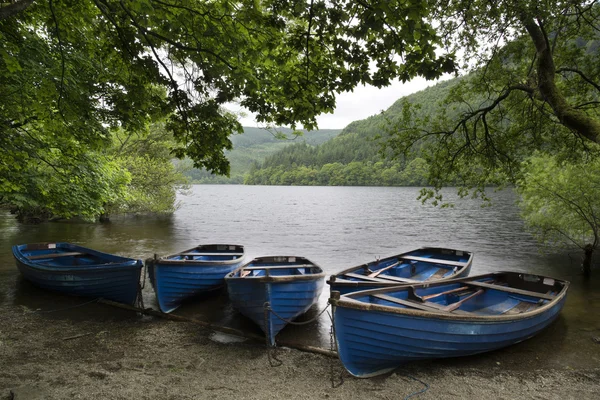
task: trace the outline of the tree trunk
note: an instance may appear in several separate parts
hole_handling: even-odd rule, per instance
[[[541,26],[535,23],[534,19],[530,16],[522,16],[521,20],[529,34],[535,46],[537,54],[537,84],[540,95],[544,100],[552,109],[555,115],[563,125],[572,131],[596,143],[600,143],[600,121],[587,115],[586,113],[571,106],[558,87],[555,82],[556,71],[552,51],[547,37]]]
[[[585,246],[584,251],[584,257],[582,267],[583,273],[585,278],[589,278],[591,275],[591,271],[592,257],[594,250],[593,245],[589,244]]]

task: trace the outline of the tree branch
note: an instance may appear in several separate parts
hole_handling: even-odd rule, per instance
[[[50,0],[49,5],[52,15],[56,30],[56,34],[58,42],[60,52],[61,56],[61,77],[59,94],[57,102],[57,108],[62,116],[61,105],[61,101],[63,94],[64,87],[65,67],[65,58],[63,46],[60,34],[59,26],[55,11],[54,5],[52,0]]]
[[[575,68],[564,67],[556,70],[557,73],[568,72],[576,73],[578,75],[585,81],[591,85],[597,90],[600,91],[600,85],[596,83],[588,77],[581,71]]]
[[[26,9],[33,4],[34,0],[20,0],[9,4],[0,6],[0,21],[11,17],[21,12]]]
[[[222,57],[214,52],[200,47],[193,47],[181,44],[165,36],[153,31],[146,28],[138,23],[133,15],[125,5],[122,0],[119,3],[124,11],[129,17],[133,25],[146,35],[150,35],[163,41],[173,46],[178,49],[188,51],[210,54],[220,61],[233,71],[237,68],[231,64],[226,60]]]

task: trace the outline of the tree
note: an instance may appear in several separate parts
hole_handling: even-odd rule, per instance
[[[321,113],[334,111],[336,92],[350,90],[360,82],[384,86],[397,76],[407,80],[419,74],[432,78],[454,68],[451,57],[439,57],[434,54],[436,39],[434,31],[422,19],[429,12],[426,5],[382,1],[367,3],[347,1],[228,1],[92,0],[36,2],[21,0],[1,9],[0,24],[3,93],[11,93],[2,110],[3,133],[14,135],[34,123],[53,121],[63,136],[71,136],[79,129],[79,138],[91,143],[105,137],[108,127],[138,128],[151,117],[169,115],[169,127],[181,145],[175,152],[179,156],[188,155],[200,166],[222,173],[227,173],[227,162],[221,151],[231,147],[227,135],[242,128],[234,117],[221,108],[224,104],[237,99],[263,122],[280,125],[301,123],[310,129],[316,125],[315,117]],[[157,93],[156,86],[167,88],[167,97]],[[405,63],[399,63],[395,56],[406,57]]]
[[[17,215],[17,219],[22,222],[36,223],[52,218],[69,218],[79,216],[85,219],[92,220],[104,213],[106,204],[118,203],[124,200],[127,195],[127,187],[131,180],[131,175],[117,163],[98,153],[89,153],[75,162],[61,156],[59,152],[50,149],[43,159],[38,162],[32,162],[23,170],[7,171],[6,175],[11,195],[9,204],[11,212]]]
[[[170,149],[175,145],[171,134],[165,129],[164,124],[157,123],[150,126],[144,132],[128,133],[122,130],[116,131],[114,135],[114,146],[107,151],[107,157],[131,177],[125,186],[125,195],[104,204],[103,215],[144,213],[163,214],[173,212],[176,208],[176,194],[178,190],[187,188],[184,184],[186,180],[181,171],[172,161]]]
[[[417,153],[429,163],[429,180],[437,189],[445,184],[457,182],[464,188],[459,192],[464,195],[473,189],[475,195],[484,195],[485,184],[516,183],[521,172],[521,163],[536,150],[578,159],[583,151],[596,157],[600,140],[600,69],[600,33],[600,5],[595,1],[535,1],[437,0],[430,21],[439,21],[438,33],[447,43],[446,52],[463,51],[463,69],[469,73],[453,87],[448,97],[439,105],[436,115],[419,116],[416,106],[405,101],[403,115],[388,126],[388,146],[396,156]],[[422,199],[440,198],[437,190],[423,190]]]
[[[18,195],[30,189],[15,172],[28,170],[31,164],[48,164],[50,156],[74,165],[84,163],[88,152],[99,152],[111,146],[112,130],[121,129],[130,133],[143,131],[147,123],[167,119],[166,126],[176,140],[171,155],[192,158],[195,167],[226,175],[230,167],[223,151],[231,148],[230,133],[242,131],[236,116],[224,110],[224,105],[237,100],[264,124],[316,127],[316,115],[334,110],[336,93],[352,90],[358,84],[388,85],[396,77],[406,81],[417,75],[433,78],[455,69],[452,55],[435,55],[439,38],[426,18],[430,11],[429,5],[420,1],[282,0],[203,1],[199,0],[15,0],[0,6],[0,122],[0,145],[4,150],[0,159],[0,193],[3,203],[12,203]],[[69,173],[65,169],[49,167],[57,174]]]
[[[583,270],[586,276],[591,275],[592,256],[600,244],[600,166],[600,159],[582,159],[577,162],[564,162],[550,156],[538,154],[529,159],[524,168],[524,173],[518,185],[518,191],[521,196],[520,204],[525,221],[540,241],[547,245],[575,245],[584,251]]]

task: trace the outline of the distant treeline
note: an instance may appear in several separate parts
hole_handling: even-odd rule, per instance
[[[325,164],[321,166],[298,166],[294,164],[290,166],[279,165],[275,167],[259,168],[251,170],[244,183],[262,185],[298,185],[329,186],[421,186],[427,184],[426,175],[426,161],[420,158],[415,158],[405,168],[401,168],[398,163],[382,162],[361,162],[355,161],[345,164],[338,162]]]

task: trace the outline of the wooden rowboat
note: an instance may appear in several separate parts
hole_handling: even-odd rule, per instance
[[[271,345],[275,346],[275,336],[287,323],[304,313],[316,302],[323,288],[325,274],[319,266],[304,257],[278,256],[274,257],[259,257],[242,266],[225,277],[230,300],[236,309],[259,325],[267,337]]]
[[[339,291],[331,294],[330,303],[333,307],[334,327],[339,357],[346,369],[355,377],[370,377],[388,372],[405,363],[415,360],[473,355],[501,348],[531,338],[556,319],[565,302],[569,282],[541,276],[510,272],[500,272],[441,282],[355,292],[340,296]]]
[[[473,256],[471,252],[445,248],[425,247],[382,259],[378,259],[374,261],[347,269],[331,276],[327,282],[330,286],[330,291],[337,291],[344,294],[356,291],[365,290],[425,282],[444,280],[468,276],[472,267]]]
[[[157,256],[146,260],[146,264],[151,282],[161,311],[168,313],[176,309],[186,300],[192,297],[212,292],[223,287],[225,283],[224,276],[239,267],[244,258],[244,247],[239,245],[221,244],[208,244],[199,246],[174,254],[158,258]]]
[[[123,257],[98,251],[72,244],[71,243],[45,243],[16,245],[11,248],[16,261],[16,265],[23,277],[39,287],[71,295],[105,299],[128,304],[134,304],[138,295],[140,275],[143,264],[141,260]]]

